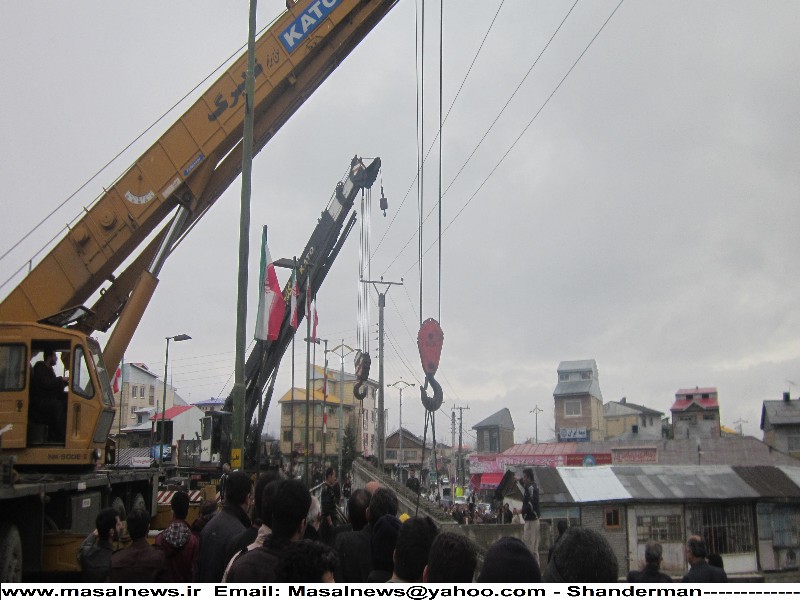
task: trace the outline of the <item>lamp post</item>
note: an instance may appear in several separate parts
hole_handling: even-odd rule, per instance
[[[538,444],[538,414],[544,410],[540,408],[536,404],[535,408],[528,412],[536,414],[535,415],[535,443]]]
[[[170,340],[177,342],[193,339],[189,335],[185,334],[177,334],[179,335],[166,337],[165,367],[164,374],[164,379],[162,405],[162,410],[160,423],[159,452],[159,468],[163,467],[163,449],[165,437],[165,417],[166,407],[167,385],[168,370],[169,350],[169,344]]]
[[[322,428],[322,464],[324,469],[326,457],[326,442],[325,438],[326,432],[326,415],[325,417],[327,391],[325,383],[323,385],[322,423],[321,430]],[[306,341],[318,345],[321,343],[324,345],[324,350],[325,364],[323,374],[324,381],[327,376],[327,346],[329,340],[316,337],[317,338],[306,338]],[[315,437],[315,422],[314,420],[313,433]],[[314,365],[316,366],[315,357],[314,358]]]
[[[399,433],[400,437],[399,442],[399,469],[400,483],[403,483],[402,477],[403,459],[404,461],[403,450],[403,440],[402,417],[402,394],[404,389],[413,385],[414,385],[403,380],[400,380],[388,385],[399,389]]]
[[[344,357],[359,350],[345,344],[343,339],[342,343],[331,349],[325,352],[337,353],[340,355],[341,361],[339,396],[340,403],[338,419],[338,463],[337,468],[341,477],[344,475],[342,471],[342,450],[343,432],[342,428],[343,414],[344,378]]]

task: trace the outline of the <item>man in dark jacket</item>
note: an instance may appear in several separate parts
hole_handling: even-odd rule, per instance
[[[354,531],[340,533],[336,538],[334,547],[339,558],[337,569],[335,576],[337,583],[365,583],[373,567],[370,548],[375,525],[379,518],[387,514],[396,516],[398,511],[398,499],[394,492],[387,488],[379,487],[371,494],[365,488],[354,491],[349,502],[349,517]]]
[[[340,490],[336,470],[332,467],[328,467],[325,472],[325,477],[320,496],[321,509],[320,538],[325,543],[332,544],[332,532],[337,522],[337,515],[336,511],[340,497]]]
[[[64,390],[68,382],[68,378],[56,375],[54,368],[57,363],[57,354],[55,350],[49,349],[44,351],[42,360],[37,362],[32,369],[31,373],[30,394],[30,404],[31,420],[48,426],[48,441],[63,443],[65,439],[66,429],[66,411],[67,397]]]
[[[150,516],[147,511],[140,509],[134,509],[127,517],[127,529],[132,541],[130,545],[112,555],[111,564],[108,581],[114,583],[153,582],[170,582],[165,555],[161,550],[150,545],[146,538],[149,530]]]
[[[100,511],[96,518],[96,528],[84,541],[77,552],[77,559],[82,571],[84,582],[97,583],[106,581],[110,569],[113,550],[113,541],[118,539],[123,526],[117,510],[109,507]]]
[[[188,494],[183,491],[178,491],[172,497],[171,504],[173,519],[169,526],[158,535],[155,540],[155,545],[164,552],[172,581],[178,583],[189,583],[195,580],[199,550],[199,539],[192,531],[186,520],[190,502]]]
[[[532,468],[528,467],[523,470],[522,486],[523,498],[522,514],[524,521],[523,536],[523,540],[529,548],[538,564],[539,562],[539,547],[540,527],[539,516],[540,512],[539,499],[539,491]]]
[[[281,557],[285,554],[288,547],[303,539],[308,512],[311,505],[311,496],[306,486],[298,480],[286,480],[278,484],[273,501],[272,533],[267,537],[262,547],[245,551],[235,558],[227,573],[226,583],[266,583],[275,582],[275,571]]]
[[[672,577],[660,571],[663,553],[662,546],[656,542],[650,541],[646,543],[645,552],[645,567],[640,571],[630,571],[627,576],[627,581],[634,583],[672,583]]]
[[[251,522],[248,516],[249,503],[252,498],[252,484],[250,478],[242,471],[234,471],[229,475],[226,486],[226,499],[221,511],[202,529],[197,578],[197,582],[217,583],[221,581],[226,565],[226,553],[229,543],[238,535],[251,526]]]
[[[687,539],[686,554],[687,561],[690,565],[690,570],[682,577],[682,582],[697,583],[724,583],[728,582],[727,575],[723,569],[708,564],[706,559],[707,553],[706,544],[700,535],[692,535]]]

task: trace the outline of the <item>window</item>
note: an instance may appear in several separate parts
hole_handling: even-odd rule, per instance
[[[559,373],[559,381],[563,382],[569,380],[569,374],[567,373]]]
[[[580,400],[566,400],[564,403],[564,411],[565,417],[580,417],[582,414],[582,404]]]
[[[74,354],[72,390],[75,393],[86,398],[90,398],[94,396],[94,387],[90,375],[88,364],[82,347],[78,346],[75,350]]]
[[[131,406],[131,414],[135,414],[138,409],[139,408],[135,406]]]
[[[17,391],[21,390],[25,387],[26,359],[26,347],[21,344],[2,344],[0,347],[0,391]]]
[[[708,551],[725,554],[752,552],[754,547],[752,515],[750,506],[745,505],[696,505],[687,507],[686,516],[686,529],[703,537],[708,545]]]
[[[581,372],[581,379],[584,380],[590,380],[591,378],[591,372]]]
[[[606,529],[615,529],[620,528],[620,508],[605,508],[605,518],[604,520]]]
[[[291,430],[285,430],[283,433],[283,441],[286,442],[291,442],[292,440],[292,434]]]
[[[702,394],[702,399],[709,399],[710,397],[711,396],[707,393],[703,393],[705,394]]]
[[[387,448],[386,453],[386,459],[389,460],[397,460],[397,456],[398,452],[397,450],[388,450]]]
[[[149,389],[149,405],[152,406],[154,405],[155,395],[155,386],[150,384]]]
[[[702,419],[708,421],[715,420],[715,415],[709,414],[704,414]]]
[[[144,399],[145,397],[145,386],[143,385],[141,386],[140,387],[140,398]]]
[[[650,516],[637,516],[637,539],[639,544],[644,544],[651,540],[657,542],[671,543],[683,541],[683,533],[680,515],[652,515]]]
[[[132,398],[136,398],[138,393],[138,386],[135,385],[131,387],[131,396]]]
[[[791,435],[787,437],[787,447],[788,451],[796,451],[800,450],[800,435]]]

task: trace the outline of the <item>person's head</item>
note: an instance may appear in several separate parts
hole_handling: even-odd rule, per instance
[[[302,539],[304,533],[308,512],[311,505],[311,496],[307,487],[301,482],[297,480],[286,480],[280,482],[274,494],[272,516],[273,514],[272,528],[273,538],[279,540]]]
[[[288,545],[282,552],[275,570],[275,583],[335,583],[333,575],[337,566],[337,560],[335,552],[329,547],[319,542],[310,540],[303,540]]]
[[[561,519],[557,521],[556,526],[558,533],[559,537],[564,534],[564,533],[568,528],[568,523],[565,519]]]
[[[147,511],[140,509],[134,509],[127,515],[127,527],[128,533],[133,541],[144,539],[148,534],[150,522],[150,516]]]
[[[394,555],[394,574],[405,582],[421,582],[424,569],[428,562],[431,545],[438,532],[437,526],[430,517],[415,516],[405,521],[402,525],[398,534]]]
[[[387,514],[396,516],[398,511],[398,500],[396,495],[390,488],[380,487],[372,494],[369,504],[368,511],[368,519],[369,523],[374,525],[379,518]]]
[[[319,500],[315,497],[311,495],[311,503],[306,518],[307,526],[311,526],[318,530],[320,524],[319,522],[321,518],[321,506]]]
[[[53,349],[45,349],[43,352],[43,361],[49,366],[54,367],[57,363],[57,352]]]
[[[174,493],[170,503],[173,514],[175,519],[185,520],[187,516],[190,503],[189,495],[183,491],[178,491]]]
[[[263,523],[272,530],[273,516],[273,510],[275,495],[282,480],[275,480],[268,483],[264,488],[262,492],[261,504],[261,508],[260,512]]]
[[[528,467],[524,469],[523,470],[523,481],[524,481],[526,485],[533,482],[534,478],[533,469],[529,467]]]
[[[716,553],[709,553],[707,556],[707,560],[708,564],[719,568],[724,570],[724,563],[722,558],[720,554]]]
[[[326,484],[330,485],[334,485],[337,481],[337,475],[336,470],[332,467],[326,468],[324,476]]]
[[[371,480],[366,484],[364,489],[370,493],[371,495],[375,493],[376,490],[382,487],[383,487],[381,483],[375,480]]]
[[[356,489],[351,495],[347,502],[348,518],[354,531],[360,531],[367,523],[367,511],[371,498],[371,494],[364,489]]]
[[[248,505],[253,486],[249,476],[244,472],[238,470],[230,473],[226,487],[226,502],[236,505],[243,506]]]
[[[273,481],[279,481],[281,476],[279,471],[269,471],[259,476],[254,485],[253,521],[263,522],[264,520],[262,513],[264,490],[269,483]]]
[[[231,472],[231,468],[229,464],[228,463],[224,463],[222,467],[223,474],[224,473],[229,473]]]
[[[371,560],[373,569],[392,573],[394,566],[394,551],[396,546],[397,536],[402,524],[396,516],[387,514],[378,519],[374,525],[370,541],[370,546]]]
[[[506,583],[511,581],[525,583],[537,583],[542,581],[539,566],[533,555],[526,545],[518,538],[508,536],[501,538],[492,544],[486,552],[482,568],[476,580],[479,583]]]
[[[645,562],[650,565],[659,566],[662,560],[663,554],[663,549],[660,543],[652,541],[646,543],[645,552]]]
[[[464,535],[454,532],[442,532],[437,535],[432,544],[429,553],[428,564],[424,567],[423,581],[429,583],[472,583],[477,563],[477,555],[475,546]]]
[[[693,535],[688,538],[686,548],[686,555],[687,561],[691,564],[700,561],[705,561],[707,554],[707,549],[704,539],[699,535]]]
[[[97,516],[95,521],[98,538],[102,540],[111,541],[118,538],[122,528],[122,524],[119,513],[115,508],[107,508],[100,511]]]
[[[612,548],[606,539],[598,532],[581,527],[570,527],[561,537],[554,547],[551,559],[542,575],[542,581],[549,583],[612,583],[617,581],[618,575],[618,564]]]

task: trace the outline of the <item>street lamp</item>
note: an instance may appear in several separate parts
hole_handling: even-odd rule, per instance
[[[540,408],[536,404],[535,408],[528,412],[536,414],[535,415],[535,443],[538,444],[538,414],[544,410]]]
[[[405,388],[415,385],[402,380],[398,380],[388,386],[399,389],[399,433],[400,437],[399,444],[399,470],[400,482],[403,483],[402,479],[403,459],[404,461],[403,450],[403,441],[402,418],[402,393]]]
[[[338,422],[338,463],[337,468],[341,477],[344,475],[342,471],[342,445],[343,439],[342,424],[344,411],[343,407],[344,385],[344,358],[352,353],[360,351],[345,344],[343,339],[342,343],[331,349],[325,352],[337,353],[341,356],[341,362],[339,396],[340,402]]]
[[[166,406],[167,384],[168,371],[169,349],[169,344],[170,340],[177,342],[193,339],[189,335],[185,334],[177,334],[179,335],[166,337],[166,345],[165,362],[164,379],[162,405],[161,422],[161,429],[159,441],[160,442],[159,455],[159,468],[163,467],[163,454],[165,435],[165,418]]]
[[[323,467],[325,466],[326,456],[326,442],[325,438],[327,430],[326,423],[326,411],[327,389],[325,383],[323,383],[322,426],[321,424],[322,436],[322,449],[321,458]],[[323,374],[323,381],[327,380],[327,346],[329,340],[316,337],[305,338],[305,341],[315,344],[314,355],[316,352],[316,345],[324,344],[324,352],[325,362]],[[312,429],[315,437],[316,424],[314,416],[314,421]],[[316,369],[316,359],[315,355],[313,361]]]

